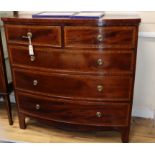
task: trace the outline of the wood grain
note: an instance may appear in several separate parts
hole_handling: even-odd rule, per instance
[[[41,93],[45,94],[49,96],[50,95],[65,98],[89,100],[112,101],[130,101],[131,99],[131,88],[132,78],[129,76],[98,76],[82,75],[84,76],[78,75],[60,74],[54,73],[50,73],[40,72],[33,70],[14,69],[13,71],[15,87],[17,89],[30,91],[36,93]],[[103,90],[99,91],[97,86],[102,86]],[[37,80],[37,84],[36,86],[33,84],[34,80]]]
[[[12,127],[9,126],[7,122],[7,117],[6,112],[1,103],[0,106],[0,115],[1,113],[0,122],[1,123],[0,130],[0,140],[9,140],[17,142],[22,142],[43,143],[119,143],[121,142],[119,133],[114,131],[95,131],[78,132],[74,130],[65,130],[59,127],[49,126],[38,122],[31,119],[26,119],[26,121],[28,125],[26,130],[20,130],[16,108],[17,107],[13,106],[13,117],[14,123]],[[155,129],[153,124],[153,120],[149,119],[141,118],[133,118],[131,125],[130,140],[131,143],[155,143]]]
[[[52,18],[48,19],[42,18],[32,18],[32,15],[28,14],[24,14],[24,15],[21,14],[15,17],[14,16],[10,17],[3,17],[2,20],[3,21],[8,24],[12,23],[12,22],[16,24],[36,25],[59,25],[61,24],[71,26],[82,26],[80,25],[87,26],[91,26],[89,25],[96,26],[114,26],[118,25],[131,26],[135,25],[135,26],[139,24],[141,20],[139,17],[140,16],[134,16],[134,19],[133,16],[126,16],[122,15],[122,16],[111,15],[107,15],[103,16],[104,17],[99,20],[97,19],[87,19],[87,21],[86,23],[86,19],[74,19],[70,20],[70,18]],[[53,22],[50,21],[52,20]]]
[[[70,102],[69,100],[63,101],[65,100],[60,100],[53,98],[49,98],[41,96],[41,97],[35,95],[24,93],[17,91],[17,103],[19,103],[20,114],[21,113],[28,114],[49,120],[52,120],[62,122],[77,124],[82,125],[88,125],[103,126],[101,125],[108,126],[121,126],[128,125],[128,118],[125,116],[129,115],[129,110],[131,105],[128,103],[109,103],[105,102],[101,104],[89,103],[91,104],[84,105],[86,104],[81,102],[79,103],[74,102],[76,101]],[[101,112],[101,116],[99,118],[96,114]],[[36,107],[38,104],[39,108],[37,110]],[[26,105],[29,104],[29,106]]]
[[[118,130],[121,134],[122,142],[128,142],[129,138],[131,111],[133,96],[135,70],[138,32],[138,28],[140,20],[141,19],[128,17],[124,18],[108,17],[106,14],[101,20],[89,19],[40,19],[17,17],[11,18],[3,18],[6,35],[13,74],[13,78],[15,89],[16,98],[20,98],[17,102],[19,114],[19,122],[21,130],[26,128],[25,117],[28,116],[31,118],[36,119],[45,123],[50,123],[47,119],[39,117],[41,114],[51,118],[57,119],[57,124],[61,123],[61,127],[66,126],[60,120],[71,122],[67,124],[72,128],[72,122],[80,123],[84,122],[85,125],[98,123],[100,128],[108,130]],[[34,45],[35,53],[33,62],[29,62],[31,58],[26,55],[27,50],[25,48],[28,42],[20,38],[26,33],[30,31],[33,32],[32,43]],[[100,110],[105,114],[105,118],[100,122],[92,116]],[[33,97],[28,96],[27,101],[25,96],[21,97],[18,91],[21,91],[38,96],[35,100]],[[36,112],[33,109],[37,102],[44,108],[36,116]],[[43,100],[44,96],[56,99],[50,103],[48,99]],[[64,101],[67,99],[73,102],[72,104],[68,104]],[[106,127],[106,122],[108,126],[115,124],[112,128]],[[75,128],[78,129],[82,129],[84,128],[80,125]],[[17,48],[11,49],[12,45],[16,46]],[[58,103],[58,99],[64,100]],[[75,105],[81,101],[81,105]],[[92,101],[96,104],[92,105],[90,101]],[[94,125],[95,130],[99,129]],[[105,104],[104,106],[104,101],[109,101]],[[57,111],[60,115],[55,115]],[[15,28],[18,32],[14,31]],[[98,64],[98,59],[100,60]],[[39,98],[40,95],[42,99]]]
[[[9,43],[21,44],[25,44],[28,45],[28,43],[29,43],[27,38],[23,38],[23,36],[27,36],[27,33],[30,32],[32,33],[32,43],[33,45],[46,46],[61,47],[61,28],[58,26],[44,26],[44,27],[37,25],[39,26],[33,26],[15,25],[5,25],[5,29],[7,33],[7,38]]]
[[[112,26],[106,27],[83,27],[85,26],[77,27],[73,26],[75,27],[69,26],[71,27],[65,27],[64,30],[65,47],[84,48],[115,48],[119,49],[126,48],[134,48],[136,44],[135,43],[136,28],[133,26],[124,27],[122,26],[110,27]],[[101,35],[103,39],[100,42],[98,39],[98,35]]]
[[[30,69],[34,68],[36,70],[41,68],[44,72],[46,69],[50,69],[56,71],[63,72],[81,72],[87,74],[98,74],[98,73],[115,75],[126,74],[132,74],[133,72],[133,65],[135,57],[135,52],[132,50],[105,50],[101,51],[95,50],[75,50],[57,49],[43,48],[39,48],[35,47],[34,50],[35,54],[34,57],[35,57],[34,61],[31,61],[31,58],[28,52],[28,47],[18,46],[9,46],[9,49],[11,58],[11,62],[13,66],[17,67],[30,68]],[[97,64],[99,59],[101,59],[102,63],[101,65]]]

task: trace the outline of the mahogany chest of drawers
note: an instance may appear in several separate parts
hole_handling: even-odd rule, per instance
[[[104,16],[101,20],[89,19],[36,19],[26,16],[21,16],[14,18],[3,18],[8,47],[10,61],[12,70],[16,99],[18,107],[20,128],[24,129],[26,127],[25,122],[25,117],[34,118],[45,122],[49,121],[78,126],[81,128],[86,125],[89,128],[93,127],[108,130],[112,129],[117,130],[121,133],[123,142],[128,142],[129,136],[131,114],[133,95],[137,47],[138,27],[141,19],[122,16],[118,18],[110,16]],[[33,45],[34,55],[30,55],[28,47],[29,43]]]

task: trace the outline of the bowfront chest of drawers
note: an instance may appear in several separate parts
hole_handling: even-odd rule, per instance
[[[24,129],[26,127],[25,122],[25,116],[46,122],[56,122],[63,125],[71,125],[82,129],[83,127],[107,130],[113,129],[121,132],[122,142],[128,142],[129,136],[131,114],[136,60],[138,28],[141,19],[128,17],[104,16],[101,20],[89,19],[33,19],[29,17],[20,16],[22,17],[6,18],[2,19],[4,23],[13,77],[16,99],[18,107],[20,128]],[[30,42],[33,46],[34,55],[30,55],[28,47]]]

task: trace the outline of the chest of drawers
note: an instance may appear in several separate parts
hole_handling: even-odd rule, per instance
[[[141,20],[137,18],[122,17],[116,18],[104,16],[101,20],[89,19],[33,19],[30,17],[18,17],[14,18],[3,18],[9,53],[15,90],[16,99],[18,107],[20,128],[24,129],[26,127],[25,122],[25,117],[35,118],[35,119],[44,121],[59,122],[59,123],[79,126],[80,129],[83,126],[107,129],[112,129],[120,131],[123,142],[128,142],[129,136],[131,114],[136,61],[138,26]],[[34,50],[34,55],[29,55],[28,46],[28,39],[24,37],[31,33],[31,39]]]

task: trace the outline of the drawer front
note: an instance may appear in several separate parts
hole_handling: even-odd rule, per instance
[[[28,39],[22,36],[27,36],[27,33],[30,32],[32,33],[32,43],[33,45],[48,46],[61,47],[61,27],[59,26],[37,26],[19,25],[7,25],[5,26],[7,38],[9,43],[27,44],[28,44]]]
[[[133,71],[134,63],[135,54],[134,52],[130,50],[122,51],[113,50],[113,51],[108,50],[104,51],[103,52],[82,50],[83,51],[71,50],[64,50],[50,49],[44,48],[40,49],[38,48],[34,48],[35,53],[35,57],[30,57],[28,53],[28,48],[26,47],[22,47],[10,46],[9,51],[10,51],[11,59],[11,63],[16,66],[29,67],[33,67],[41,69],[41,68],[45,69],[45,68],[63,71],[84,72],[93,72],[97,74],[100,72],[110,74],[130,73]]]
[[[64,100],[56,100],[51,98],[47,98],[39,96],[34,95],[30,95],[23,93],[19,93],[18,91],[17,95],[17,99],[19,106],[20,111],[24,113],[28,114],[32,116],[36,116],[52,120],[63,122],[79,124],[92,125],[100,125],[111,126],[115,125],[119,126],[123,126],[128,124],[128,117],[130,109],[130,104],[126,103],[119,103],[115,104],[109,103],[102,103],[102,105],[93,103],[89,104],[89,105],[82,102],[78,103],[79,102],[74,102],[72,103],[68,101]]]
[[[68,98],[72,98],[94,100],[130,100],[131,98],[131,86],[132,80],[130,76],[97,76],[79,75],[57,74],[56,73],[50,74],[41,73],[33,71],[19,70],[15,69],[14,72],[15,86],[17,89],[21,89],[38,93],[43,93],[46,95],[51,95],[59,97]]]
[[[68,26],[69,27],[65,27],[65,46],[68,47],[88,48],[134,48],[136,44],[135,37],[136,39],[136,28],[132,26],[120,26],[114,27],[116,26],[102,27],[88,27],[84,26],[80,27],[76,27]]]

